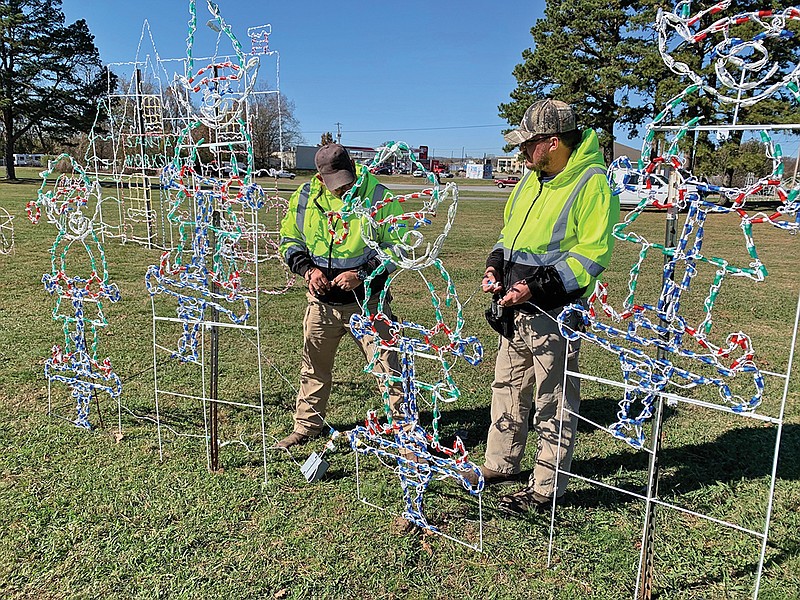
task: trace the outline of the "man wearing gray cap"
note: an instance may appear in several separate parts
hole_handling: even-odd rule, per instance
[[[304,341],[302,358],[300,387],[296,403],[293,432],[276,444],[283,449],[304,443],[321,432],[331,390],[333,363],[340,341],[349,331],[350,316],[361,312],[360,302],[365,298],[364,280],[382,263],[376,251],[368,246],[362,237],[360,220],[350,221],[347,236],[341,236],[344,225],[337,219],[329,222],[327,213],[342,210],[342,196],[358,182],[358,188],[352,193],[368,205],[374,205],[392,194],[367,169],[354,163],[343,146],[332,143],[320,147],[314,158],[318,173],[291,196],[287,212],[280,229],[280,251],[291,271],[304,278],[308,287],[308,303],[303,323]],[[385,372],[400,373],[397,353],[381,351],[379,367]],[[385,272],[371,281],[371,314],[376,312],[379,292],[383,289],[389,272]],[[388,225],[369,233],[382,246],[391,246],[396,241]],[[377,221],[401,212],[398,202],[387,202],[376,214]],[[371,358],[374,352],[371,341],[365,337],[358,340],[362,353]],[[396,413],[400,400],[400,390],[392,388],[390,392],[390,404]],[[382,320],[375,320],[375,326],[381,336],[388,339],[388,326]],[[393,318],[387,301],[384,311],[389,319]],[[336,240],[328,227],[333,227],[340,240]]]
[[[526,488],[501,498],[498,507],[505,512],[517,514],[550,508],[554,493],[558,498],[565,493],[568,478],[562,475],[555,483],[555,465],[560,455],[560,469],[569,470],[577,419],[565,414],[562,448],[558,444],[560,415],[564,397],[568,408],[577,413],[580,403],[578,379],[564,379],[565,356],[570,371],[578,371],[578,343],[570,343],[560,334],[556,318],[564,306],[591,295],[598,275],[609,265],[613,244],[612,227],[619,219],[619,204],[606,181],[606,169],[594,130],[579,131],[573,109],[559,100],[546,99],[533,103],[525,113],[519,127],[505,135],[506,141],[519,146],[529,171],[515,187],[505,207],[504,224],[498,241],[487,259],[482,291],[493,294],[493,304],[486,317],[501,336],[492,388],[491,424],[489,429],[483,474],[486,486],[518,480],[528,435],[529,419],[533,410],[533,426],[538,438],[535,464]],[[574,317],[570,327],[578,326]]]

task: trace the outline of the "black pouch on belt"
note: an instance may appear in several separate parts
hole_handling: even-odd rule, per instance
[[[514,321],[514,308],[505,308],[499,305],[500,295],[494,295],[490,306],[485,312],[485,316],[488,323],[492,328],[505,338],[510,339],[514,337],[515,330]]]

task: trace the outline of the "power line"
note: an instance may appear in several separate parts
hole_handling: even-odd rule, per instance
[[[363,130],[346,130],[346,133],[373,133],[396,132],[430,131],[467,129],[480,128],[492,128],[509,127],[508,124],[502,123],[504,124],[481,125],[459,126],[438,127],[420,128],[383,129]],[[307,134],[324,133],[326,130],[313,130],[309,131],[304,131],[300,133]]]

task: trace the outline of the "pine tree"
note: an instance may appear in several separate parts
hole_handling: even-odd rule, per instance
[[[523,62],[515,67],[514,73],[519,85],[511,94],[512,102],[499,105],[500,116],[514,126],[519,122],[528,106],[542,97],[552,97],[568,103],[576,110],[580,127],[590,127],[597,130],[606,160],[613,159],[614,125],[624,125],[634,135],[638,134],[637,128],[653,111],[653,105],[647,102],[646,93],[664,70],[663,66],[648,72],[648,66],[654,66],[653,34],[642,27],[641,2],[634,0],[585,0],[581,2],[559,2],[550,0],[546,5],[544,18],[537,21],[531,30],[534,46],[522,52]]]
[[[95,117],[97,101],[106,91],[107,74],[103,69],[94,40],[84,19],[66,26],[60,0],[0,0],[0,109],[5,145],[6,177],[11,180],[16,179],[13,158],[17,142],[26,136],[63,140],[90,130]]]

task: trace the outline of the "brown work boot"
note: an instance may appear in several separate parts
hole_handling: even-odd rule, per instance
[[[505,474],[488,468],[485,466],[479,466],[484,479],[484,488],[494,485],[508,485],[517,482],[519,477],[518,474]],[[465,479],[473,486],[478,486],[478,477],[474,470],[470,470],[464,474]]]
[[[310,440],[312,436],[299,432],[295,431],[289,435],[278,442],[277,441],[276,448],[287,449],[294,446],[304,444]]]
[[[498,502],[498,509],[502,512],[512,515],[523,515],[531,511],[548,512],[552,509],[553,498],[536,493],[532,487],[526,487],[512,494],[501,497]],[[556,498],[556,504],[563,504],[563,498]]]

